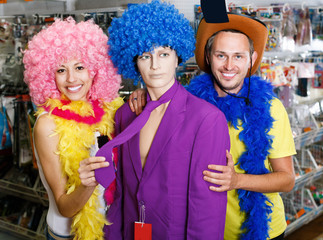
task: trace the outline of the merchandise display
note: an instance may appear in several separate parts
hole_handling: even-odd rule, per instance
[[[273,84],[275,93],[287,110],[294,138],[297,153],[293,158],[296,179],[294,189],[288,193],[281,193],[286,213],[287,228],[285,234],[288,235],[323,213],[323,29],[323,6],[306,4],[298,0],[292,3],[274,4],[270,0],[266,6],[259,5],[255,0],[250,2],[246,1],[242,5],[233,0],[227,0],[228,12],[244,14],[257,17],[266,24],[269,34],[263,58],[257,73],[262,78]],[[36,14],[26,15],[0,16],[0,131],[1,135],[0,158],[0,231],[11,232],[28,239],[45,239],[44,231],[46,224],[46,217],[48,205],[48,197],[39,177],[33,147],[32,130],[35,120],[35,107],[30,100],[27,87],[23,80],[24,67],[22,61],[22,51],[27,48],[27,43],[34,35],[54,22],[56,17],[65,18],[72,15],[77,21],[92,19],[108,34],[107,30],[113,18],[121,16],[127,4],[115,8],[90,10],[79,10],[68,12],[51,13],[40,11]],[[184,86],[188,85],[191,79],[203,72],[198,68],[195,58],[191,58],[176,69],[176,78]],[[193,15],[191,24],[196,31],[203,16],[200,5],[192,3],[190,9]],[[119,93],[126,100],[132,91],[141,85],[135,86],[127,79],[123,79],[123,87]],[[6,4],[4,0],[0,4]]]
[[[296,24],[295,26],[293,10],[290,8],[288,10],[283,11],[283,15],[282,28],[281,33],[282,31],[282,50],[287,50],[294,51],[295,49],[295,42],[294,37],[297,33]]]
[[[323,107],[322,109],[323,100],[321,99],[316,101],[297,105],[292,108],[292,112],[290,116],[292,128],[295,136],[294,140],[297,153],[294,157],[294,166],[296,179],[294,189],[289,193],[282,194],[283,199],[286,212],[286,219],[288,226],[286,230],[286,235],[294,231],[321,214],[323,210],[322,190],[323,178],[322,179],[323,171]]]

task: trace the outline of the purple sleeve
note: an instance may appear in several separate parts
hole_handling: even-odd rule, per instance
[[[227,196],[227,192],[216,192],[209,190],[210,183],[203,180],[203,171],[207,169],[208,164],[226,165],[226,150],[230,150],[230,141],[226,119],[222,112],[214,111],[207,115],[203,121],[196,136],[193,149],[190,170],[188,200],[187,240],[197,239],[201,239],[205,240],[210,239],[214,240],[223,239],[226,214]]]
[[[114,194],[114,200],[108,211],[107,215],[107,219],[110,223],[112,225],[105,226],[105,239],[123,239],[122,234],[123,225],[122,214],[122,205],[123,207],[122,196],[122,171],[120,171],[122,162],[121,160],[122,158],[121,153],[118,148],[118,159],[116,179],[116,190]],[[117,136],[121,131],[120,127],[121,123],[121,109],[116,112],[115,119],[115,135]]]

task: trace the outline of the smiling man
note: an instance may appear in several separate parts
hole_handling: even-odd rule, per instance
[[[295,153],[295,149],[288,116],[281,102],[274,96],[271,84],[254,75],[261,61],[268,34],[265,24],[257,20],[244,15],[226,14],[227,21],[217,22],[225,12],[216,12],[218,2],[203,0],[202,7],[204,16],[199,25],[196,37],[197,41],[195,54],[198,65],[206,73],[192,80],[188,90],[195,95],[208,101],[222,110],[226,116],[228,123],[230,137],[232,158],[228,158],[228,166],[209,165],[207,170],[203,172],[205,181],[216,184],[209,189],[215,192],[228,191],[228,201],[224,239],[230,240],[239,239],[283,239],[286,225],[283,202],[278,192],[288,192],[293,188],[295,179],[292,158]]]
[[[221,97],[227,95],[226,91],[236,94],[240,91],[243,85],[245,76],[247,75],[249,66],[251,62],[250,60],[255,61],[257,57],[257,53],[250,50],[249,40],[247,36],[236,31],[222,31],[212,37],[209,41],[209,45],[207,49],[207,59],[208,64],[212,66],[212,72],[215,77],[217,84],[213,85]],[[220,90],[222,86],[225,91]]]

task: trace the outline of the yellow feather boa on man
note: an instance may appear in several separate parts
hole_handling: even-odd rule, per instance
[[[48,99],[46,103],[39,107],[36,114],[38,115],[45,111],[49,112],[49,116],[54,119],[56,126],[54,135],[59,134],[59,145],[56,153],[60,156],[60,160],[63,172],[67,178],[66,190],[68,194],[72,193],[81,183],[78,171],[80,161],[90,157],[90,149],[95,143],[95,133],[98,132],[102,135],[107,135],[111,140],[111,135],[114,131],[114,116],[116,111],[123,103],[123,99],[119,97],[110,102],[101,104],[102,106],[93,107],[92,103],[81,101],[72,101],[67,104],[58,99]],[[87,239],[94,239],[96,240],[103,239],[104,235],[103,228],[105,224],[109,224],[103,214],[98,210],[103,207],[99,201],[99,191],[97,187],[88,201],[82,209],[74,216],[71,228],[71,232],[76,240]],[[73,116],[84,118],[90,117],[93,121],[81,121]],[[96,108],[102,112],[100,120],[97,119]],[[61,112],[59,116],[52,111],[57,110]]]

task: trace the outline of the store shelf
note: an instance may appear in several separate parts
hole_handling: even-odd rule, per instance
[[[12,196],[11,203],[13,199],[23,199],[21,206],[16,206],[15,212],[12,212],[4,206],[0,207],[1,212],[0,223],[0,231],[8,232],[11,234],[13,234],[22,239],[36,239],[34,240],[46,239],[44,234],[44,230],[46,225],[46,220],[48,201],[48,197],[46,192],[41,183],[39,176],[38,175],[32,187],[29,187],[20,183],[14,183],[6,179],[0,179],[0,183],[1,197],[3,198],[6,196]],[[24,211],[33,211],[38,213],[38,217],[35,221],[36,215],[32,218],[34,218],[33,223],[29,222],[28,228],[23,226],[18,222],[22,220],[21,219]],[[25,206],[23,211],[19,210],[19,208]]]
[[[44,232],[46,224],[46,219],[47,211],[44,211],[41,218],[38,228],[36,232],[18,225],[10,223],[11,222],[6,221],[4,217],[0,217],[0,230],[5,232],[9,232],[13,234],[22,239],[44,240],[46,239]]]
[[[295,173],[297,177],[295,182],[295,186],[291,192],[281,194],[285,208],[286,218],[288,225],[286,231],[286,235],[287,235],[319,216],[323,211],[323,147],[321,143],[316,143],[299,149],[294,157],[294,163]]]
[[[311,221],[315,219],[318,215],[317,215],[313,212],[309,212],[311,213],[307,213],[307,215],[288,225],[285,231],[285,235],[288,235],[301,227]]]
[[[308,188],[304,187],[304,188],[298,190],[282,196],[285,208],[286,215],[288,220],[287,221],[288,225],[286,231],[286,235],[287,235],[316,218],[323,212],[323,203],[318,203],[315,201],[311,192]],[[313,183],[322,190],[323,183]]]
[[[295,190],[305,186],[309,181],[315,181],[321,177],[323,176],[323,146],[314,144],[312,145],[307,147],[300,150],[297,150],[297,155],[293,156],[294,164],[296,179],[294,189]]]
[[[301,134],[294,138],[295,145],[296,149],[300,149],[307,146],[312,144],[323,140],[323,127],[307,132]]]
[[[32,188],[18,184],[12,183],[12,182],[1,179],[0,180],[0,189],[5,190],[4,192],[9,195],[11,195],[25,199],[34,202],[38,202],[42,203],[43,206],[48,206],[48,198],[47,194],[45,190],[42,186],[39,177],[37,177],[36,181],[33,187]]]
[[[290,112],[290,120],[294,133],[299,133],[294,139],[297,154],[293,158],[296,179],[294,188],[291,192],[281,194],[285,206],[286,220],[288,224],[285,234],[287,235],[311,221],[323,213],[323,120],[323,100],[320,98],[295,106]],[[310,189],[312,188],[318,189],[319,195],[314,199],[314,194]]]

